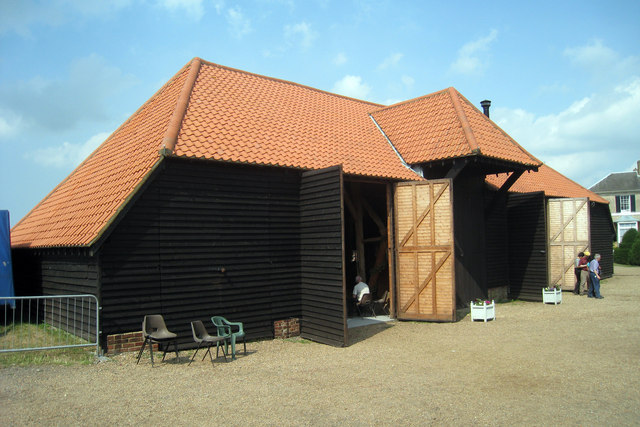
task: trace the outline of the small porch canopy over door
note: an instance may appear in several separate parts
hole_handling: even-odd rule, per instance
[[[590,222],[588,198],[559,198],[548,200],[547,205],[549,256],[549,283],[554,285],[559,284],[565,290],[573,290],[575,284],[574,261],[578,253],[587,250],[589,246],[589,226]]]
[[[395,188],[395,226],[394,245],[396,253],[396,297],[398,318],[408,320],[455,321],[454,239],[453,231],[452,190],[451,179],[420,182],[398,183]]]
[[[304,172],[301,179],[300,197],[301,297],[301,336],[322,343],[338,346],[345,346],[348,342],[345,297],[345,290],[343,236],[343,176],[341,167],[337,166],[321,170]]]

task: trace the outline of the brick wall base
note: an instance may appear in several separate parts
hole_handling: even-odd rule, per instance
[[[141,350],[144,340],[142,331],[135,332],[131,332],[111,335],[107,335],[107,353],[112,355],[115,354],[127,352],[136,352]],[[153,347],[154,351],[158,351],[158,344],[154,342]]]
[[[300,335],[300,327],[298,318],[291,318],[287,319],[279,320],[274,322],[274,338],[288,338]]]

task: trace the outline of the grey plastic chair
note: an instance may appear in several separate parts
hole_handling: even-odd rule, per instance
[[[207,351],[202,359],[203,361],[207,354],[209,354],[212,363],[213,365],[213,359],[211,353],[211,348],[214,343],[216,346],[216,360],[218,357],[218,352],[220,347],[220,343],[226,344],[226,340],[225,337],[212,336],[208,332],[202,321],[199,320],[191,322],[191,327],[194,341],[199,344],[188,365],[192,363],[199,349],[204,345],[207,347]],[[225,347],[223,344],[222,349],[225,362],[227,362]]]
[[[388,290],[383,293],[383,296],[379,299],[373,301],[374,310],[375,312],[375,309],[376,305],[381,306],[383,311],[386,315],[390,315],[390,305],[389,296],[389,292]]]
[[[243,329],[243,324],[240,322],[231,322],[220,316],[214,316],[210,318],[212,322],[216,327],[218,337],[223,337],[231,341],[232,353],[232,360],[236,359],[236,352],[235,347],[237,340],[241,339],[243,343],[245,356],[247,352],[246,349],[245,333]],[[232,327],[238,328],[238,330],[234,332]]]
[[[167,328],[162,315],[148,315],[143,317],[142,328],[144,339],[143,345],[138,355],[136,364],[140,363],[139,362],[145,347],[148,342],[151,358],[152,366],[154,365],[153,352],[153,342],[158,343],[160,348],[163,343],[165,346],[162,360],[163,362],[170,344],[173,341],[175,349],[176,357],[178,359],[177,336],[175,333],[170,332]]]
[[[360,317],[363,317],[363,313],[365,314],[370,313],[374,317],[376,316],[373,307],[373,303],[372,298],[370,293],[368,293],[363,295],[360,301],[356,304]]]

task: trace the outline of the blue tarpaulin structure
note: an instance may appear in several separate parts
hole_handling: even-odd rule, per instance
[[[9,212],[6,210],[0,210],[0,296],[5,297],[11,297],[15,296],[13,282],[11,255],[10,236],[10,225]],[[15,300],[0,300],[0,303],[10,304],[12,308],[15,308]]]

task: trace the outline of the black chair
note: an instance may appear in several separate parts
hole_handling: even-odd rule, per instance
[[[361,299],[356,305],[357,309],[359,313],[360,317],[363,317],[363,313],[371,313],[372,316],[376,317],[374,310],[372,298],[370,293],[368,293],[363,295]]]
[[[143,318],[142,329],[144,340],[143,345],[138,355],[136,364],[138,364],[147,342],[149,345],[152,366],[154,365],[153,352],[153,343],[158,343],[160,349],[163,343],[165,346],[162,360],[163,362],[170,344],[173,341],[175,348],[176,358],[178,358],[177,337],[175,333],[170,332],[167,328],[162,315],[148,315]]]
[[[188,365],[192,363],[198,351],[203,345],[207,345],[207,351],[202,359],[203,361],[207,354],[209,354],[212,363],[213,365],[213,359],[211,353],[211,348],[214,343],[216,346],[216,359],[217,359],[221,341],[223,343],[222,348],[225,362],[227,362],[225,347],[226,341],[226,337],[211,336],[206,329],[202,321],[199,320],[191,322],[191,327],[194,341],[199,344]]]
[[[388,290],[384,292],[383,296],[379,299],[373,301],[374,308],[374,312],[375,310],[376,305],[378,306],[382,306],[383,313],[387,314],[385,315],[390,315],[390,305],[389,294]]]

